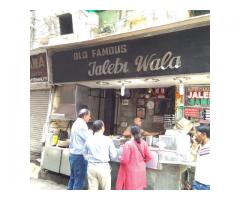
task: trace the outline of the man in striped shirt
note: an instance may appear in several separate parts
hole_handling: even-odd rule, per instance
[[[192,189],[195,190],[210,190],[210,165],[211,167],[210,160],[210,127],[205,125],[200,125],[202,126],[197,127],[196,141],[201,144],[201,146],[198,152],[197,163],[195,174],[195,180],[193,183]]]

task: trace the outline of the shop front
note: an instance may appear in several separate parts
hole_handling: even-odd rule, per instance
[[[46,125],[48,115],[50,99],[51,89],[48,82],[47,63],[47,59],[46,52],[42,52],[30,56],[30,83],[31,87],[30,94],[30,118],[31,122],[30,133],[30,147],[31,155],[33,154],[40,155],[42,149],[42,145],[41,143],[43,135],[44,126]]]
[[[209,108],[210,90],[209,25],[205,25],[173,32],[130,40],[98,45],[93,45],[65,50],[61,49],[54,49],[51,54],[53,83],[56,87],[50,119],[50,136],[57,135],[61,138],[56,143],[51,136],[45,147],[42,160],[42,167],[63,174],[70,175],[68,159],[68,148],[61,142],[68,139],[71,128],[71,125],[76,118],[76,114],[82,107],[88,107],[92,113],[92,120],[100,119],[104,121],[106,128],[105,134],[112,138],[117,149],[121,153],[121,144],[124,140],[122,133],[127,127],[132,124],[135,117],[140,117],[143,121],[143,129],[160,132],[160,136],[151,138],[149,145],[154,157],[147,165],[148,189],[182,189],[182,172],[186,170],[188,166],[195,166],[186,153],[190,147],[190,142],[186,135],[180,138],[170,135],[177,122],[184,117],[197,123],[210,123]],[[112,164],[112,187],[114,187],[116,175],[119,164],[117,158]],[[169,148],[162,147],[159,142],[165,142],[170,139]],[[184,142],[178,145],[178,140]]]

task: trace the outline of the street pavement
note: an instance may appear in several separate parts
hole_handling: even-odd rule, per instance
[[[66,190],[67,188],[67,186],[62,184],[59,184],[55,182],[50,180],[46,180],[37,178],[30,178],[30,189],[35,189],[52,190]]]
[[[33,189],[53,190],[66,190],[69,177],[59,174],[51,172],[47,170],[44,170],[40,168],[39,164],[34,163],[30,163],[30,188]]]

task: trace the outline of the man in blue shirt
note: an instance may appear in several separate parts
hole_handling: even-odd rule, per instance
[[[98,190],[100,185],[100,189],[106,190],[110,190],[111,188],[111,169],[109,163],[109,161],[114,159],[117,155],[117,152],[112,140],[108,137],[103,135],[103,134],[105,130],[103,121],[99,120],[95,120],[93,124],[93,130],[94,136],[88,139],[86,142],[84,150],[84,156],[88,161],[88,167],[87,171],[88,179],[88,185],[90,190]]]
[[[87,170],[87,161],[84,159],[83,154],[83,150],[85,143],[88,138],[92,136],[92,131],[89,130],[87,124],[91,118],[91,114],[89,110],[87,109],[81,109],[79,112],[78,118],[77,119],[74,123],[71,130],[69,149],[70,153],[69,158],[71,173],[68,185],[68,190],[79,190],[83,189],[85,185],[85,181]]]

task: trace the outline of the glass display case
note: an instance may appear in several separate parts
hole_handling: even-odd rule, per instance
[[[190,162],[191,160],[191,146],[190,137],[191,136],[179,133],[178,134],[166,135],[161,135],[160,134],[158,143],[159,147],[159,161],[160,163],[169,162]]]

